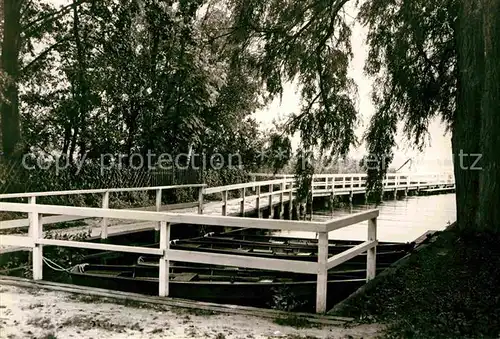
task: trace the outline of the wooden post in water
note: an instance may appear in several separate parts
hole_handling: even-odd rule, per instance
[[[156,205],[155,203],[156,210],[158,213],[161,209],[162,199],[162,189],[157,189],[156,192]],[[154,241],[155,243],[159,241],[160,237],[160,230],[161,226],[160,222],[158,222],[154,230]]]
[[[101,241],[105,241],[108,237],[108,218],[104,217],[101,221]],[[107,191],[103,193],[102,200],[102,208],[104,209],[108,209],[109,207],[109,191]]]
[[[164,297],[169,296],[169,265],[168,252],[170,240],[170,224],[164,221],[160,221],[160,249],[163,250],[163,256],[159,260],[159,296]]]
[[[227,216],[227,209],[228,191],[226,190],[222,192],[223,205],[222,206],[222,216]]]
[[[316,313],[325,313],[327,306],[327,294],[328,272],[327,266],[328,258],[328,232],[318,232],[318,270],[317,275],[316,298]]]
[[[240,213],[243,218],[245,215],[245,203],[246,189],[244,186],[241,190],[241,196]]]
[[[269,186],[269,194],[270,192],[269,199],[269,219],[273,219],[274,217],[273,199],[273,186],[271,183]]]
[[[199,189],[198,204],[198,214],[203,214],[203,209],[204,201],[203,196],[204,188],[202,185]]]
[[[311,198],[309,204],[309,209],[310,213],[309,216],[309,220],[312,221],[313,210],[314,194],[314,186],[315,188],[314,181],[314,175],[313,175],[311,183],[310,192],[311,192],[310,196]],[[307,217],[307,203],[308,201],[306,200],[305,212]]]
[[[261,189],[260,185],[256,187],[257,195],[256,200],[256,205],[258,219],[262,217],[261,210],[260,201],[261,197],[260,199],[261,192],[260,194]]]
[[[376,274],[376,246],[367,251],[367,281],[368,281],[374,278]],[[368,220],[368,241],[373,241],[377,240],[377,217],[372,219]]]
[[[284,193],[286,185],[285,179],[283,179],[283,181],[280,185],[280,196],[279,215],[279,219],[282,219],[284,215]]]

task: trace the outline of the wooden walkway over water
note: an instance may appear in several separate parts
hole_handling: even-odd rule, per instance
[[[378,210],[370,210],[323,222],[280,220],[285,215],[292,216],[296,187],[293,177],[281,176],[272,180],[257,180],[240,184],[217,187],[207,187],[203,185],[192,185],[134,188],[119,188],[92,190],[24,193],[0,195],[0,212],[27,213],[28,218],[0,222],[0,230],[29,228],[28,234],[0,235],[0,245],[4,247],[27,248],[32,251],[33,277],[37,281],[43,278],[43,246],[59,246],[160,256],[159,296],[168,296],[169,274],[169,261],[177,261],[273,270],[301,273],[317,274],[317,290],[316,307],[318,313],[326,312],[327,271],[362,253],[367,252],[367,280],[373,279],[376,271],[375,253],[378,242],[376,234]],[[206,225],[224,227],[307,232],[315,233],[318,240],[318,263],[292,260],[263,258],[223,254],[169,249],[170,229],[173,224]],[[112,235],[155,229],[160,233],[159,248],[129,246],[50,239],[45,238],[43,225],[77,220],[86,220],[91,228],[93,236],[105,239]],[[366,176],[361,174],[339,174],[335,175],[315,175],[312,185],[313,197],[363,194],[366,189]],[[454,190],[454,181],[451,175],[410,175],[395,174],[386,176],[383,190],[392,192],[418,190]],[[367,240],[341,253],[328,257],[329,232],[355,224],[363,221],[368,221]],[[134,209],[117,209],[109,208],[110,194],[140,191],[155,191],[156,205]],[[38,204],[36,199],[42,197],[86,194],[98,194],[102,196],[100,208]],[[172,205],[162,205],[162,193],[169,189],[198,188],[198,200],[191,203]],[[269,219],[246,218],[246,214],[255,213],[260,217],[264,208],[270,209]],[[76,232],[75,228],[63,232]],[[255,178],[262,176],[256,173]]]
[[[102,189],[52,192],[41,192],[10,194],[0,195],[0,201],[8,199],[25,199],[29,203],[36,203],[38,197],[46,197],[76,195],[97,194],[102,195],[102,208],[108,208],[110,195],[117,193],[151,191],[156,192],[156,206],[139,207],[133,210],[165,212],[184,214],[194,214],[233,216],[253,216],[262,217],[265,211],[269,218],[282,218],[286,215],[289,219],[293,213],[293,209],[298,209],[298,204],[294,204],[296,189],[294,177],[289,175],[252,174],[252,181],[245,183],[214,187],[207,187],[201,184],[154,187]],[[65,229],[64,233],[69,234],[81,232],[90,229],[90,239],[100,238],[105,239],[111,236],[145,231],[154,229],[159,230],[158,224],[149,222],[133,222],[121,219],[96,219],[61,215],[63,216],[47,216],[43,218],[44,225],[81,220],[85,221],[85,225]],[[406,194],[417,191],[424,193],[453,192],[455,188],[453,176],[447,173],[442,174],[399,174],[387,175],[384,181],[384,192],[391,192],[395,195],[399,193]],[[314,176],[312,186],[313,198],[343,196],[347,196],[351,199],[356,195],[362,195],[366,193],[366,174],[322,174]],[[195,188],[199,190],[198,200],[194,202],[169,205],[162,204],[162,192],[180,188]],[[29,224],[29,218],[6,221],[0,221],[0,230],[28,228]],[[0,241],[0,253],[14,251],[19,249],[3,247]],[[257,180],[264,177],[275,177],[271,180]]]

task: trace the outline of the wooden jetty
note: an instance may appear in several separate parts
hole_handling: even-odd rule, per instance
[[[296,189],[294,178],[290,175],[275,175],[279,179],[256,181],[258,177],[271,176],[271,174],[252,174],[253,181],[232,185],[213,187],[207,187],[203,184],[150,187],[97,189],[6,194],[0,195],[0,201],[8,199],[25,199],[27,203],[36,204],[37,197],[46,197],[76,195],[97,194],[102,196],[102,209],[108,208],[109,204],[110,194],[133,192],[156,192],[156,206],[141,207],[133,210],[158,211],[169,211],[173,213],[188,214],[196,213],[200,214],[241,216],[254,215],[261,217],[266,209],[270,218],[283,218],[286,209],[290,219],[293,208],[298,208],[298,204],[294,204]],[[455,188],[454,178],[451,173],[438,174],[388,174],[384,180],[384,191],[397,193],[402,192],[420,191],[428,193],[439,192],[453,192]],[[349,196],[351,200],[354,195],[366,194],[366,174],[320,174],[314,176],[312,186],[313,198],[322,197]],[[105,240],[111,235],[119,235],[155,229],[159,230],[159,223],[129,221],[117,219],[112,222],[109,218],[101,218],[99,227],[94,223],[88,223],[93,226],[90,239],[100,238]],[[162,205],[162,193],[171,190],[184,188],[199,189],[198,201],[179,204]],[[29,218],[4,221],[0,221],[0,230],[26,228],[29,224]],[[59,215],[55,216],[44,216],[44,225],[87,219],[86,217]],[[89,226],[73,228],[73,232],[79,232]],[[238,192],[238,198],[230,199],[231,194]],[[207,199],[216,196],[221,201],[211,201]],[[8,251],[0,248],[0,253]]]
[[[169,296],[169,266],[170,261],[271,270],[315,275],[316,312],[325,313],[327,304],[328,271],[357,256],[366,252],[366,280],[372,280],[376,274],[377,220],[379,210],[369,210],[344,217],[321,222],[281,220],[285,212],[285,202],[291,216],[296,189],[294,178],[283,176],[273,180],[255,181],[240,184],[217,187],[208,187],[204,184],[172,186],[132,188],[117,188],[90,190],[20,193],[0,195],[0,212],[27,213],[28,218],[0,222],[0,229],[28,228],[28,235],[0,235],[0,245],[32,250],[33,280],[43,280],[43,246],[56,246],[159,256],[158,296],[163,297]],[[313,262],[305,261],[247,256],[232,254],[170,249],[170,232],[172,224],[187,224],[200,227],[206,225],[217,227],[238,228],[309,232],[314,233],[317,240],[317,256]],[[43,225],[85,219],[99,220],[99,237],[104,240],[113,235],[155,228],[159,233],[159,246],[154,248],[149,247],[117,245],[79,241],[48,239],[44,237]],[[362,194],[366,192],[366,176],[359,174],[338,174],[334,175],[315,175],[312,185],[313,197]],[[451,175],[395,175],[388,175],[384,181],[384,190],[393,192],[437,188],[454,189],[454,181]],[[329,232],[355,224],[367,221],[367,240],[338,254],[328,255]],[[117,209],[109,208],[110,193],[156,191],[156,205],[145,209]],[[37,197],[96,194],[102,195],[100,208],[38,204]],[[199,192],[197,201],[180,205],[162,206],[162,192],[180,188],[196,188]],[[248,211],[255,211],[258,217],[262,216],[261,210],[268,207],[271,219],[244,218]],[[221,196],[221,202],[205,202],[213,194]],[[235,191],[241,193],[237,199],[229,199],[229,193]],[[7,199],[21,199],[22,202],[1,202]],[[274,213],[277,205],[278,216]],[[240,216],[229,216],[234,213]]]

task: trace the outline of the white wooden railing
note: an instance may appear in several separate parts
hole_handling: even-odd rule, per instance
[[[273,270],[317,275],[316,298],[316,311],[323,314],[326,310],[328,275],[328,270],[360,254],[367,252],[367,280],[373,279],[376,271],[376,247],[378,243],[376,233],[376,221],[379,214],[379,210],[372,210],[325,222],[313,222],[257,219],[237,217],[227,217],[193,214],[179,214],[164,212],[60,206],[36,204],[35,200],[28,203],[12,203],[0,202],[0,211],[29,213],[29,236],[9,235],[0,235],[0,244],[6,246],[27,247],[32,249],[33,280],[43,279],[43,246],[57,246],[132,253],[161,256],[159,263],[159,296],[169,296],[169,261],[177,261]],[[169,249],[171,223],[185,223],[195,225],[206,225],[258,229],[300,231],[316,233],[318,240],[318,258],[317,262],[265,258]],[[158,248],[116,245],[111,244],[49,239],[44,239],[43,234],[44,215],[49,214],[88,218],[88,217],[108,219],[112,218],[158,222],[160,226],[160,243]],[[341,253],[328,257],[329,232],[358,223],[363,221],[368,221],[368,234],[367,241]]]
[[[340,194],[348,192],[362,192],[366,190],[367,176],[366,174],[353,173],[355,174],[314,174],[311,190],[312,188],[313,197],[335,194]],[[400,174],[387,174],[383,180],[384,190],[413,189],[438,187],[454,186],[455,183],[453,173],[405,173]],[[264,177],[274,177],[270,174],[258,173],[249,174],[253,180]],[[285,174],[277,174],[273,176],[285,180],[293,180],[293,175]]]
[[[277,179],[261,181],[255,181],[256,178],[274,176],[270,174],[255,173],[250,175],[254,181],[239,184],[207,188],[204,184],[166,186],[152,187],[126,188],[95,189],[5,194],[0,195],[0,200],[18,198],[26,199],[30,203],[35,204],[38,197],[61,196],[89,194],[98,194],[102,195],[101,206],[104,210],[109,208],[110,194],[127,192],[156,191],[156,200],[154,208],[157,212],[165,208],[170,210],[194,207],[198,206],[198,214],[204,214],[204,196],[221,193],[222,198],[222,216],[228,216],[228,197],[230,192],[239,191],[239,198],[231,201],[240,203],[240,215],[245,216],[245,205],[248,200],[255,199],[255,209],[261,218],[262,199],[269,198],[268,208],[274,206],[274,197],[279,196],[280,218],[284,213],[284,205],[285,197],[292,201],[296,191],[294,175],[275,175]],[[364,192],[366,188],[366,174],[316,174],[313,178],[312,188],[313,197],[341,194],[351,194]],[[429,188],[438,187],[454,187],[454,181],[453,174],[447,173],[437,174],[433,173],[423,174],[413,174],[388,174],[384,180],[384,189],[389,190]],[[162,206],[162,192],[167,190],[181,188],[198,188],[198,201],[186,203]],[[0,221],[0,230],[15,228],[28,227],[30,218],[5,221]],[[78,216],[56,215],[58,216],[47,216],[44,220],[44,224],[48,224],[85,219]],[[108,239],[108,219],[104,217],[101,222],[101,239]],[[290,215],[293,207],[291,203],[287,204]],[[271,212],[270,218],[274,217],[274,209],[270,208]],[[263,187],[268,187],[267,192],[264,192]],[[160,224],[155,225],[158,232]],[[248,191],[254,194],[247,195]]]
[[[108,209],[109,205],[110,193],[142,192],[155,191],[155,210],[159,212],[162,208],[162,192],[174,189],[197,188],[199,192],[197,201],[188,203],[168,205],[169,209],[180,208],[185,208],[198,206],[198,213],[202,214],[203,208],[203,189],[207,186],[204,184],[192,184],[190,185],[180,185],[149,187],[120,188],[98,189],[74,190],[39,192],[20,193],[4,194],[0,195],[0,200],[11,199],[27,199],[29,204],[36,204],[37,197],[49,197],[92,194],[97,194],[101,195],[101,205],[102,209]],[[27,227],[30,225],[30,218],[25,219],[20,219],[5,221],[0,221],[0,230],[7,229]],[[44,223],[48,224],[86,219],[80,216],[66,215],[58,215],[56,216],[49,216],[44,218]],[[101,223],[101,239],[108,239],[108,218],[103,217]],[[159,223],[156,228],[159,232]]]
[[[240,202],[240,215],[245,216],[245,204],[247,199],[255,199],[255,207],[260,218],[261,216],[261,202],[264,197],[269,199],[268,207],[273,207],[273,199],[275,196],[279,196],[280,212],[280,217],[282,217],[284,212],[284,198],[286,194],[291,201],[296,190],[295,185],[295,180],[292,178],[284,178],[282,179],[263,181],[254,181],[246,183],[215,187],[207,188],[204,189],[204,194],[207,195],[217,193],[222,193],[222,215],[227,216],[228,194],[233,191],[238,191],[240,196],[238,199],[232,199],[235,201]],[[256,192],[252,195],[246,196],[245,194],[250,191]],[[262,192],[262,187],[268,187],[267,192]],[[292,204],[288,204],[290,214],[292,209]],[[272,218],[274,209],[271,208],[271,216]],[[276,185],[279,189],[275,190]]]

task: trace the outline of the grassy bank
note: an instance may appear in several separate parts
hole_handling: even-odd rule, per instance
[[[447,230],[439,235],[436,241],[421,251],[413,255],[407,263],[390,274],[373,281],[364,293],[357,295],[343,305],[342,309],[336,312],[339,315],[355,317],[366,322],[379,322],[388,324],[388,330],[385,337],[392,338],[500,338],[500,235],[496,234],[467,235],[461,234],[456,230]]]

